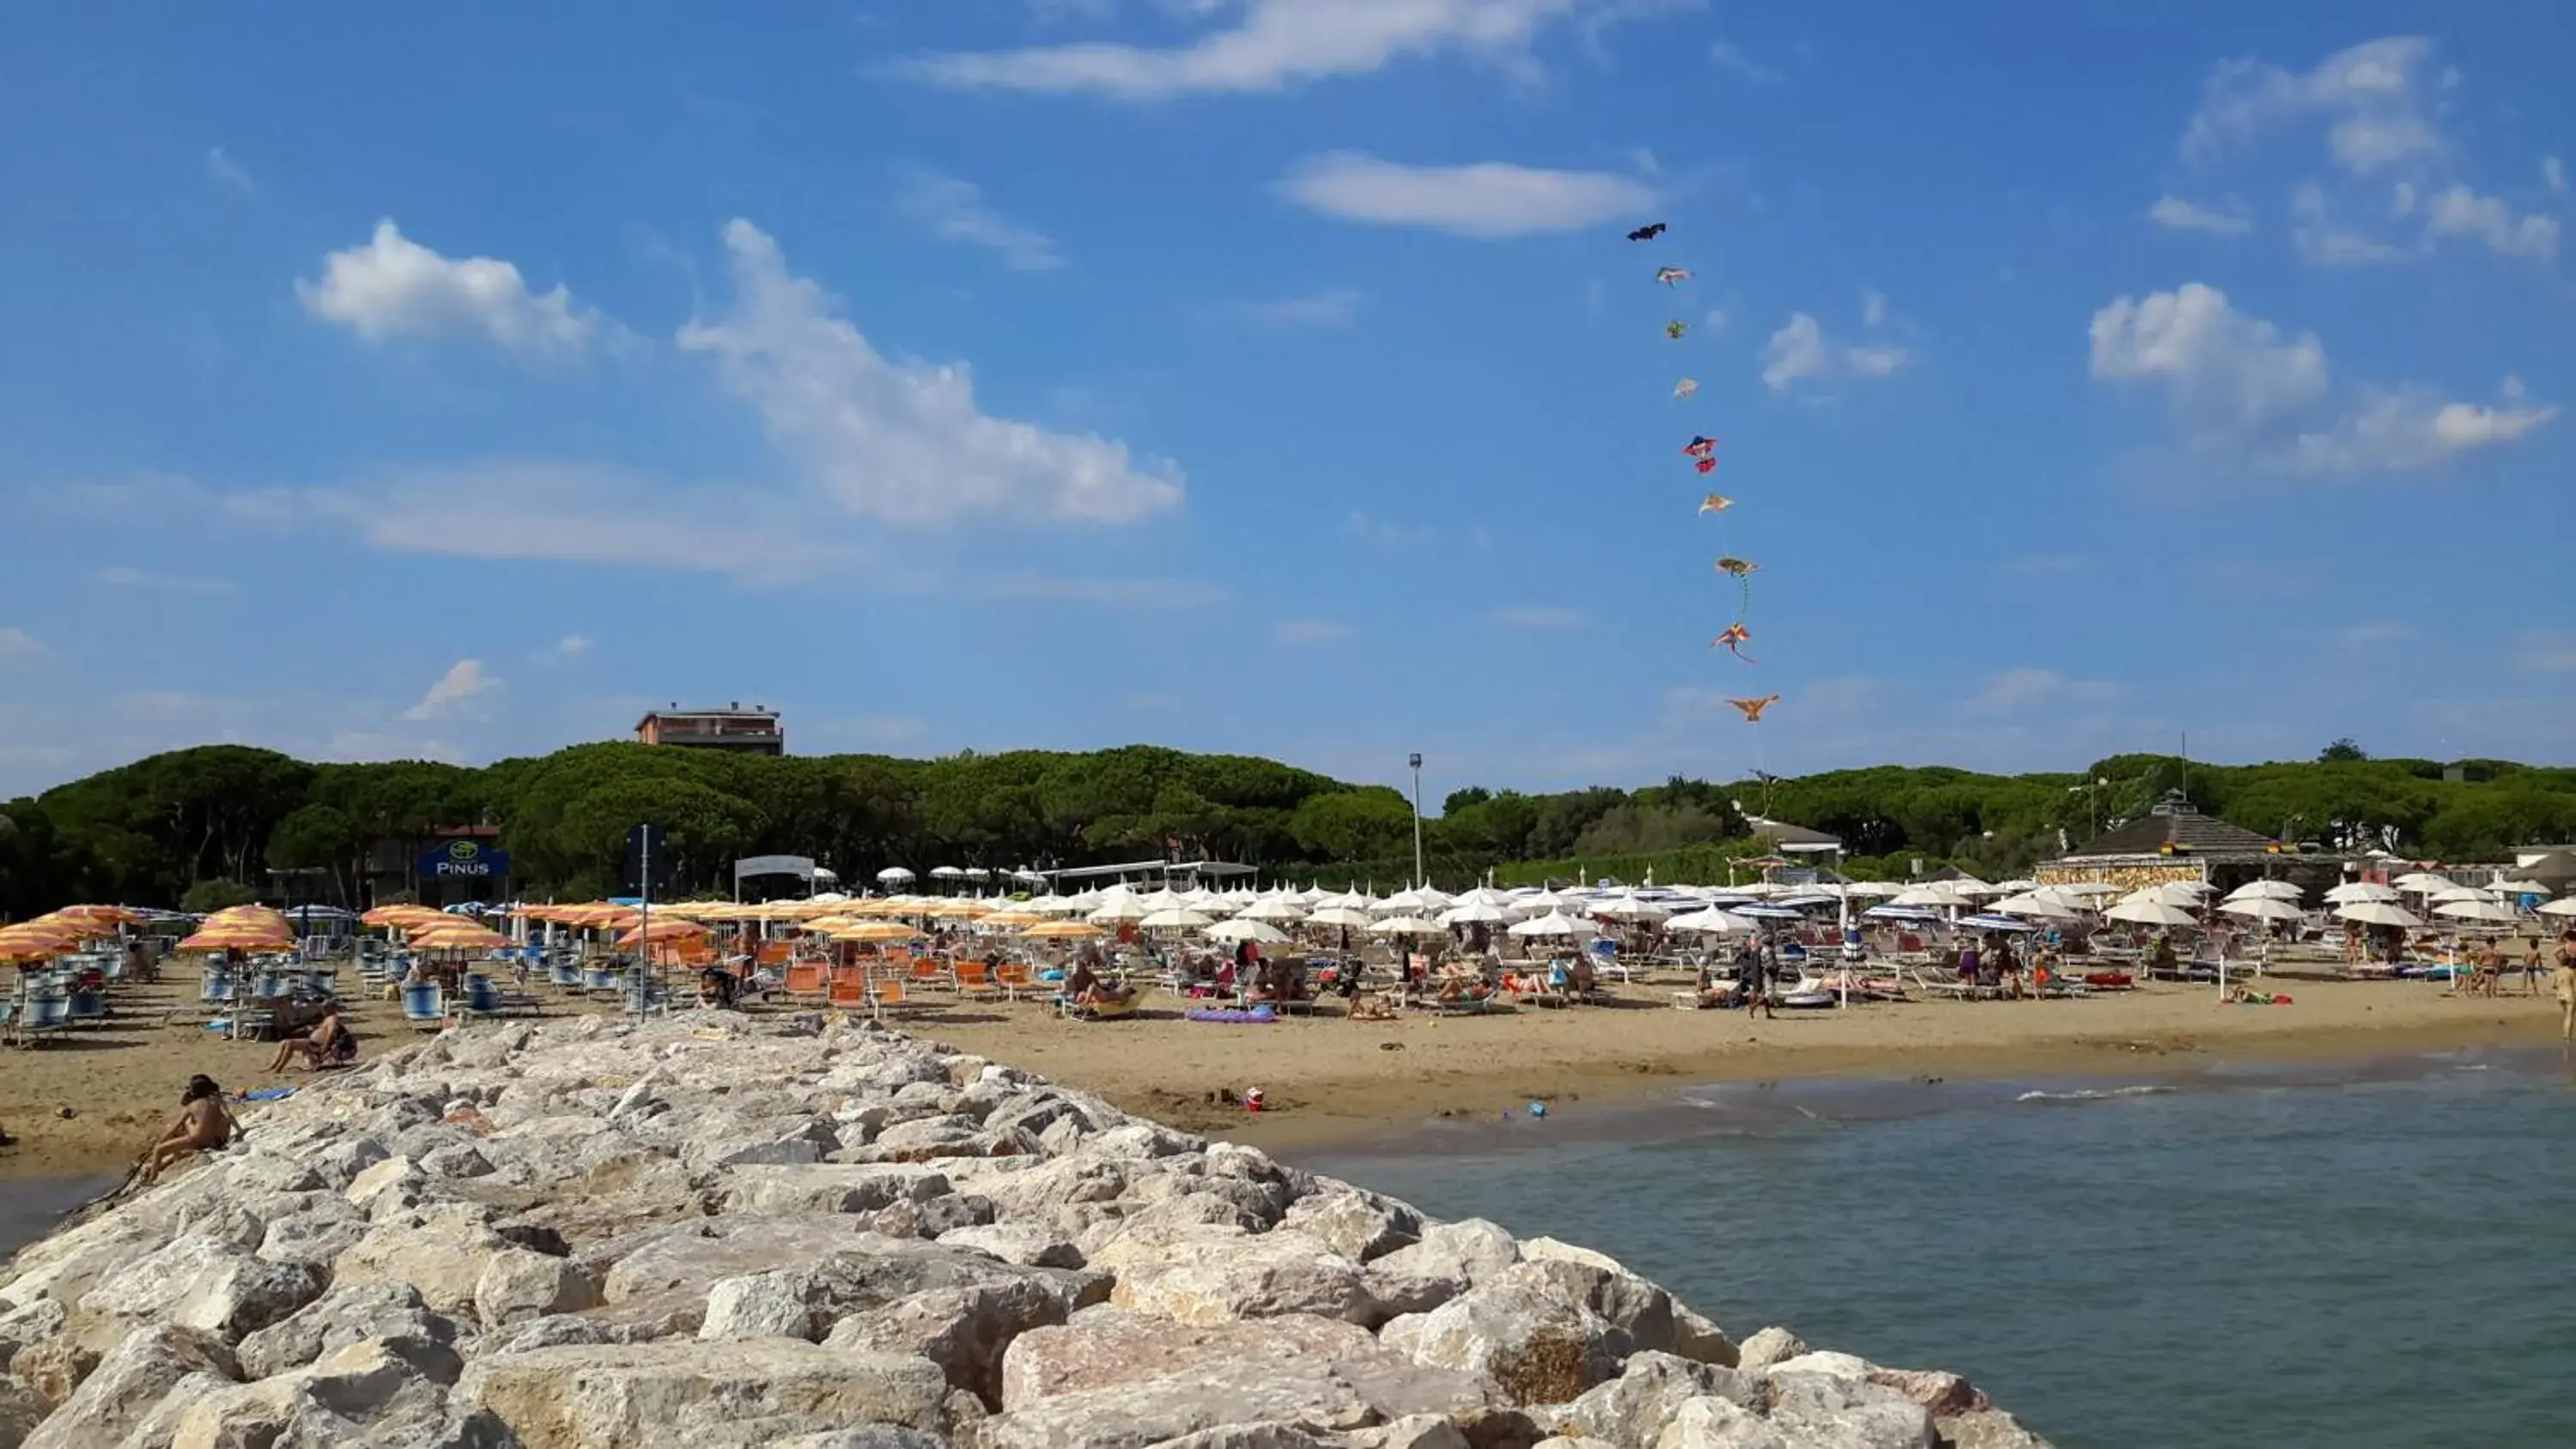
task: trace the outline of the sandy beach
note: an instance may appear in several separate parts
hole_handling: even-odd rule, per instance
[[[2457,997],[2435,982],[2340,982],[2273,976],[2290,1006],[2224,1006],[2211,988],[2168,985],[2077,1000],[1970,1003],[1923,1000],[1749,1020],[1742,1013],[1672,1010],[1669,986],[1629,985],[1608,1005],[1458,1018],[1414,1017],[1356,1024],[1330,1014],[1258,1026],[1185,1022],[1166,1000],[1135,1021],[1101,1024],[1062,1022],[1044,1004],[930,1004],[894,1023],[909,1031],[1044,1074],[1175,1125],[1272,1147],[1312,1146],[1400,1131],[1430,1119],[1518,1111],[1536,1099],[1577,1120],[1584,1106],[1630,1102],[1699,1082],[1835,1077],[2048,1077],[2188,1071],[2220,1058],[2307,1059],[2555,1041],[2559,1009],[2549,995],[2523,996],[2518,978],[2499,999]],[[173,1111],[186,1078],[206,1071],[234,1092],[301,1080],[264,1073],[272,1046],[224,1041],[169,1010],[178,996],[166,985],[123,997],[116,1023],[11,1054],[0,1080],[0,1123],[19,1143],[0,1151],[0,1177],[64,1177],[121,1169]],[[356,1022],[367,1055],[397,1049],[413,1039],[390,1002],[363,1005]],[[1268,1110],[1250,1115],[1235,1098],[1248,1087],[1262,1088]],[[549,1003],[549,1013],[610,1009],[586,1002]]]

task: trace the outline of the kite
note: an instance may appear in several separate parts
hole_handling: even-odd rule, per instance
[[[1715,568],[1719,571],[1741,579],[1746,578],[1753,572],[1758,571],[1759,565],[1751,561],[1726,555],[1716,561]]]
[[[1782,697],[1778,694],[1774,693],[1757,699],[1728,699],[1727,702],[1742,712],[1748,723],[1758,724],[1764,711]]]
[[[1700,435],[1695,435],[1682,451],[1687,456],[1704,460],[1713,458],[1717,440]]]
[[[1688,330],[1688,324],[1679,320],[1669,320],[1664,326],[1664,331],[1668,339],[1677,340],[1681,339]]]
[[[1626,234],[1631,242],[1651,241],[1667,231],[1667,225],[1661,221],[1635,229]]]
[[[1664,285],[1672,286],[1691,278],[1692,274],[1686,269],[1676,266],[1665,266],[1658,269],[1654,280]]]
[[[1702,514],[1722,511],[1730,506],[1733,500],[1723,495],[1709,492],[1703,499],[1697,511]]]
[[[1697,379],[1686,377],[1676,383],[1672,395],[1676,398],[1685,398],[1695,394],[1699,387]]]
[[[1738,622],[1729,626],[1713,643],[1712,647],[1723,647],[1740,659],[1749,663],[1755,661],[1743,653],[1740,646],[1750,642],[1750,632],[1743,623]]]

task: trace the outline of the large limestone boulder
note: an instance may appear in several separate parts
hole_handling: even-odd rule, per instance
[[[1770,1326],[1757,1331],[1740,1345],[1737,1366],[1747,1372],[1764,1372],[1778,1364],[1809,1353],[1808,1345],[1787,1329],[1779,1326]]]
[[[1794,1449],[1813,1444],[1819,1449],[1939,1449],[1940,1437],[1932,1413],[1897,1390],[1858,1378],[1774,1369],[1768,1378],[1771,1389],[1770,1423]]]
[[[1749,1407],[1762,1401],[1763,1385],[1759,1377],[1661,1352],[1647,1351],[1634,1354],[1623,1364],[1619,1377],[1592,1387],[1563,1408],[1538,1416],[1555,1423],[1561,1432],[1606,1442],[1620,1449],[1655,1449],[1663,1430],[1676,1418],[1683,1404],[1695,1398],[1718,1397]]]
[[[166,1397],[126,1444],[133,1447],[166,1444],[172,1449],[299,1448],[361,1443],[395,1444],[422,1449],[509,1449],[508,1430],[488,1413],[452,1406],[444,1389],[420,1376],[408,1359],[379,1341],[363,1341],[340,1348],[314,1365],[249,1384],[229,1385],[203,1378],[188,1380]]]
[[[244,1378],[263,1379],[298,1369],[351,1344],[374,1340],[410,1362],[420,1374],[440,1383],[453,1384],[463,1365],[457,1346],[462,1335],[456,1321],[430,1310],[417,1291],[405,1283],[373,1282],[340,1286],[282,1321],[245,1337],[235,1353]]]
[[[1023,1223],[994,1222],[951,1229],[937,1235],[936,1242],[945,1246],[986,1254],[1000,1261],[1034,1267],[1081,1268],[1087,1265],[1083,1254],[1066,1237],[1045,1226]]]
[[[473,1301],[477,1318],[486,1331],[551,1315],[577,1312],[598,1306],[602,1301],[598,1285],[571,1259],[519,1248],[507,1248],[490,1256],[477,1280]]]
[[[80,1300],[81,1311],[101,1318],[136,1323],[167,1323],[213,1335],[230,1342],[288,1316],[322,1293],[325,1276],[311,1264],[266,1262],[214,1237],[189,1234],[175,1239],[108,1278]]]
[[[1116,1275],[1113,1303],[1203,1327],[1239,1319],[1305,1314],[1370,1325],[1385,1316],[1358,1265],[1302,1234],[1283,1231],[1260,1235],[1220,1235],[1161,1240],[1125,1236],[1090,1257],[1091,1267]]]
[[[1585,1278],[1563,1277],[1559,1281],[1584,1283],[1583,1293],[1589,1305],[1629,1330],[1639,1347],[1670,1352],[1705,1363],[1733,1367],[1739,1363],[1739,1350],[1718,1325],[1672,1298],[1666,1291],[1607,1255],[1546,1237],[1535,1237],[1519,1244],[1524,1264],[1563,1263],[1606,1276],[1606,1282],[1594,1283]]]
[[[1339,1256],[1364,1264],[1419,1241],[1425,1225],[1419,1212],[1398,1201],[1357,1189],[1334,1187],[1302,1197],[1288,1207],[1279,1224],[1282,1229],[1303,1233],[1321,1242]]]
[[[733,1343],[716,1352],[693,1342],[564,1347],[486,1356],[471,1362],[454,1395],[463,1404],[488,1410],[506,1424],[523,1449],[650,1449],[683,1444],[692,1449],[749,1449],[783,1437],[863,1424],[890,1424],[938,1435],[947,1432],[947,1379],[938,1366],[922,1359],[830,1350],[792,1339]]]
[[[1615,1375],[1630,1346],[1624,1333],[1585,1306],[1534,1282],[1498,1279],[1447,1302],[1430,1313],[1402,1316],[1385,1325],[1380,1339],[1419,1362],[1492,1378],[1517,1405],[1566,1403]]]
[[[1707,1397],[1685,1401],[1654,1442],[1654,1449],[1823,1449],[1788,1439],[1754,1411],[1723,1398]]]
[[[0,1374],[8,1371],[20,1351],[51,1338],[63,1327],[67,1314],[64,1305],[53,1300],[40,1298],[22,1305],[0,1309]]]
[[[1029,1277],[924,1291],[879,1308],[844,1317],[824,1339],[825,1347],[920,1356],[940,1365],[953,1387],[976,1395],[987,1407],[998,1407],[1005,1350],[1024,1332],[1065,1322],[1072,1305],[1051,1285]]]
[[[1940,1420],[1938,1427],[1952,1449],[2050,1449],[2046,1441],[2025,1428],[2010,1414],[1997,1410],[1980,1410]]]
[[[1375,1340],[1356,1324],[1314,1316],[1293,1316],[1192,1326],[1114,1306],[1086,1308],[1061,1326],[1035,1328],[1019,1336],[1004,1352],[999,1394],[1006,1418],[1063,1399],[1126,1401],[1178,1383],[1216,1386],[1269,1383],[1273,1407],[1300,1396],[1334,1413],[1355,1404],[1375,1418],[1468,1415],[1503,1406],[1503,1396],[1493,1384],[1475,1375],[1419,1365]],[[1191,1407],[1167,1424],[1186,1419],[1200,1428],[1273,1416],[1230,1411],[1221,1393],[1203,1400],[1175,1389]],[[1074,1417],[1087,1422],[1097,1403]]]
[[[1430,1225],[1423,1229],[1418,1242],[1391,1252],[1372,1265],[1388,1273],[1459,1279],[1472,1286],[1521,1262],[1521,1247],[1508,1231],[1486,1219],[1472,1219]]]
[[[22,1449],[82,1449],[113,1444],[148,1415],[169,1390],[194,1373],[230,1381],[238,1368],[229,1350],[212,1334],[171,1325],[137,1328],[101,1358],[96,1368],[25,1441]]]
[[[738,1168],[724,1175],[729,1186],[725,1204],[728,1212],[859,1213],[885,1208],[899,1201],[925,1201],[951,1192],[950,1180],[940,1171],[907,1164],[819,1164],[798,1166],[763,1166]]]
[[[473,1313],[477,1288],[491,1259],[512,1246],[471,1212],[455,1209],[407,1214],[392,1222],[381,1222],[334,1264],[335,1283],[403,1282],[416,1288],[430,1308],[463,1317]]]

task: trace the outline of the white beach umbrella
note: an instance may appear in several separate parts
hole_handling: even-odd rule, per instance
[[[1481,905],[1495,907],[1505,907],[1511,904],[1515,898],[1508,892],[1490,887],[1477,887],[1461,894],[1455,904],[1464,905]]]
[[[1270,897],[1256,901],[1239,913],[1243,919],[1276,923],[1294,922],[1306,918],[1308,912],[1304,905],[1288,897]]]
[[[1171,929],[1192,930],[1203,929],[1212,925],[1212,918],[1203,913],[1178,906],[1150,912],[1135,922],[1141,929]]]
[[[2537,908],[2538,913],[2545,916],[2560,917],[2576,917],[2576,897],[2550,901]]]
[[[1913,886],[1892,898],[1892,904],[1933,908],[1962,907],[1974,904],[1964,896],[1944,885]]]
[[[2168,902],[2153,897],[2151,893],[2140,893],[2147,898],[2132,897],[2115,904],[2106,914],[2109,919],[2124,922],[2168,927],[2195,926],[2200,923],[2192,913]]]
[[[2228,893],[2226,899],[2230,901],[2261,899],[2295,902],[2302,898],[2303,892],[2297,886],[2285,881],[2262,880],[2247,883]]]
[[[1972,876],[1963,876],[1940,883],[1959,895],[1978,897],[1993,895],[2002,889]]]
[[[2358,901],[2339,907],[2335,912],[2336,917],[2358,924],[2416,928],[2426,924],[2420,918],[2393,903],[2381,901]]]
[[[1306,924],[1330,927],[1368,927],[1371,923],[1371,918],[1365,911],[1345,906],[1326,906],[1313,911],[1306,919]]]
[[[1265,944],[1285,943],[1290,939],[1285,933],[1262,921],[1244,917],[1239,917],[1213,925],[1206,933],[1211,939],[1228,942],[1249,940]]]
[[[1504,924],[1511,919],[1510,914],[1496,905],[1480,902],[1468,902],[1457,905],[1442,913],[1437,919],[1446,925]]]
[[[1128,922],[1140,922],[1153,913],[1140,902],[1132,898],[1107,901],[1088,913],[1085,918],[1093,924],[1112,925]]]
[[[1370,928],[1375,934],[1425,936],[1446,934],[1448,928],[1434,920],[1418,916],[1400,915],[1376,921]]]
[[[2026,893],[2039,889],[2039,882],[2028,879],[2015,879],[1997,883],[1995,890],[2006,895]]]
[[[2081,909],[2059,898],[2037,891],[2030,891],[2003,898],[1989,908],[1999,913],[2054,919],[2075,919],[2085,914]]]
[[[1560,912],[1551,912],[1545,915],[1515,924],[1507,928],[1509,934],[1521,937],[1578,937],[1596,934],[1588,923],[1568,917]]]
[[[2491,902],[2499,899],[2494,893],[2473,887],[2454,885],[2432,893],[2427,898],[2429,904],[2437,905],[2467,902]]]
[[[1595,908],[1594,914],[1627,923],[1645,923],[1665,920],[1672,914],[1670,910],[1654,902],[1628,897],[1610,901]]]
[[[2401,891],[2412,893],[2429,893],[2450,887],[2457,883],[2446,877],[2429,871],[2415,871],[2398,877],[2390,883]]]
[[[2304,913],[2293,903],[2265,896],[2223,901],[2216,909],[2232,916],[2264,921],[2291,921],[2304,919]]]
[[[1755,929],[1754,922],[1713,907],[1672,917],[1665,922],[1665,929],[1674,934],[1708,935],[1748,934]]]
[[[2052,885],[2048,889],[2065,894],[2090,898],[2096,898],[2121,894],[2120,888],[2107,882],[2095,880],[2087,881],[2064,882]]]
[[[908,869],[898,866],[884,868],[875,874],[878,882],[890,884],[911,882],[916,879],[914,873]]]
[[[2399,892],[2386,885],[2368,882],[2350,882],[2331,888],[2323,894],[2326,902],[2335,906],[2361,902],[2394,902],[2400,898]]]
[[[2495,901],[2480,899],[2450,901],[2436,906],[2433,911],[2436,916],[2457,920],[2496,924],[2508,924],[2519,920],[2519,912],[2514,908]]]
[[[1901,893],[1903,887],[1891,882],[1877,881],[1853,881],[1847,887],[1849,894],[1857,898],[1887,899]]]

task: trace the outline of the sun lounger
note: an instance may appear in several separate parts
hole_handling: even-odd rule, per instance
[[[418,983],[402,987],[402,1005],[406,1024],[418,1031],[436,1031],[445,1029],[447,1019],[442,987],[435,983]]]

